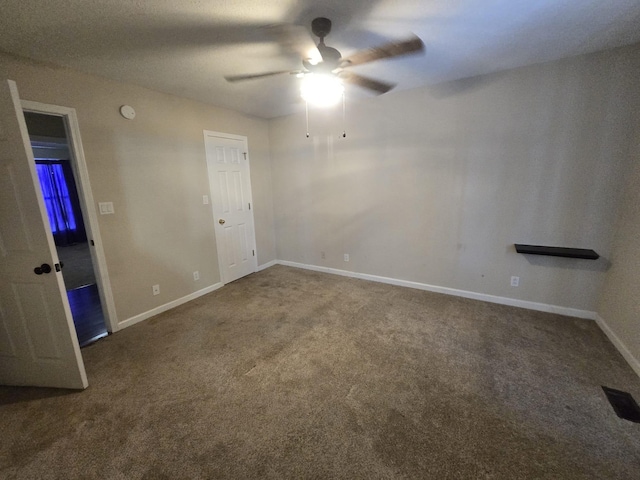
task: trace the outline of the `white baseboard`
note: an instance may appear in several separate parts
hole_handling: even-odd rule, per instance
[[[219,282],[210,286],[155,308],[120,322],[118,323],[119,330],[133,325],[142,321],[171,309],[221,288],[225,284]]]
[[[625,359],[637,375],[640,376],[640,360],[635,357],[600,315],[596,315],[596,321],[601,329]]]
[[[604,319],[595,312],[509,298],[450,288],[403,280],[324,267],[281,260],[274,260],[257,267],[257,271],[262,271],[277,264],[292,267],[383,283],[467,298],[551,313],[586,319],[595,320],[601,329],[629,364],[636,374],[640,377],[640,360],[633,355],[609,326]],[[119,330],[135,324],[221,288],[224,284],[220,282],[203,289],[118,323]]]
[[[277,260],[273,260],[271,261],[266,263],[258,266],[256,270],[256,272],[262,271],[275,265],[278,263]]]
[[[361,279],[422,290],[473,299],[511,306],[552,313],[585,319],[596,320],[596,313],[591,311],[577,309],[509,298],[450,288],[437,286],[416,282],[396,279],[374,275],[366,274],[287,261],[278,260],[276,263],[281,265],[339,275],[348,277]]]

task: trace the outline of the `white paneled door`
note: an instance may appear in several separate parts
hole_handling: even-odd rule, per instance
[[[69,306],[53,238],[48,228],[46,213],[35,169],[35,165],[16,84],[6,80],[0,83],[0,384],[82,389],[88,387],[87,379]]]
[[[247,142],[246,137],[214,132],[204,131],[205,144],[214,222],[216,231],[216,243],[222,279],[225,284],[256,271],[257,263],[255,248],[255,236]]]

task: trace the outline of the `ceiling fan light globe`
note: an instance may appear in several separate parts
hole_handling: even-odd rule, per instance
[[[309,74],[302,79],[301,90],[301,97],[310,104],[320,107],[329,107],[338,104],[342,98],[344,93],[344,87],[340,79],[334,75],[326,74]]]

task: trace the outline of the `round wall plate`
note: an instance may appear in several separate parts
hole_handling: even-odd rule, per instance
[[[120,113],[123,117],[127,119],[131,119],[135,118],[136,113],[133,107],[132,107],[128,105],[122,105],[120,108]]]

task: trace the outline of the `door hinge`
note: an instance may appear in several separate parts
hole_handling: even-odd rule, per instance
[[[247,152],[243,152],[244,157],[245,161],[247,158]]]
[[[251,204],[249,201],[248,206],[249,210],[251,210]]]
[[[252,250],[253,254],[254,257],[255,255],[255,250]]]

